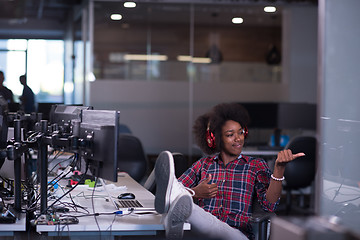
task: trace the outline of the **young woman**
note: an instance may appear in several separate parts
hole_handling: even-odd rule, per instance
[[[173,161],[170,152],[160,154],[155,167],[157,186],[155,205],[158,212],[167,214],[164,221],[168,237],[181,238],[183,222],[187,220],[195,231],[208,238],[225,239],[249,239],[253,238],[250,223],[252,200],[256,196],[264,210],[271,211],[275,210],[280,198],[284,171],[286,163],[305,154],[301,153],[294,154],[289,150],[284,150],[278,153],[274,168],[273,174],[263,159],[246,156],[241,154],[248,131],[247,126],[249,122],[248,112],[239,103],[224,103],[216,106],[208,113],[199,117],[194,124],[194,131],[196,142],[203,152],[208,155],[196,161],[176,182],[173,171]],[[191,197],[197,200],[197,205],[192,202]]]

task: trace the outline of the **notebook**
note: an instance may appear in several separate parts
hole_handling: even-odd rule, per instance
[[[118,210],[126,209],[130,210],[129,209],[136,213],[153,212],[155,212],[154,204],[152,200],[147,200],[129,199],[119,199],[115,200],[117,207]]]
[[[140,199],[142,200],[136,199],[116,199],[112,198],[106,186],[105,182],[101,178],[102,184],[110,200],[111,198],[112,200],[112,205],[113,203],[115,209],[118,210],[123,210],[124,212],[131,211],[135,213],[155,212],[154,204],[154,200],[150,200]]]

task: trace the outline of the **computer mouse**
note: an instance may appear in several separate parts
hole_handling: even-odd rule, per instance
[[[119,195],[118,198],[119,199],[135,199],[135,195],[132,193],[123,193]]]

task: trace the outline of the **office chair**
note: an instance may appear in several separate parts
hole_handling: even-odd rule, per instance
[[[174,161],[175,169],[175,174],[176,178],[179,178],[182,174],[184,172],[188,169],[188,163],[186,159],[183,154],[177,152],[173,152],[175,153],[172,153]],[[143,185],[143,187],[150,191],[150,192],[155,193],[156,186],[155,177],[155,173],[154,168],[147,178]]]
[[[174,160],[175,170],[175,174],[177,178],[178,178],[189,168],[187,159],[185,157],[183,154],[177,152],[173,152],[175,153],[172,153]]]
[[[121,134],[132,134],[132,132],[129,127],[125,124],[120,124],[119,128],[120,128],[119,130]]]
[[[250,219],[250,221],[252,228],[254,236],[254,240],[265,240],[269,239],[270,231],[270,221],[272,217],[276,216],[277,215],[273,212],[268,212],[262,209],[255,192],[255,196],[253,198],[252,211],[252,215]]]
[[[148,160],[143,148],[141,141],[136,136],[129,134],[121,134],[121,132],[119,136],[118,153],[118,171],[122,171],[126,172],[135,180],[140,183],[146,174],[148,166]]]
[[[294,153],[304,152],[305,156],[300,157],[292,161],[286,165],[285,174],[284,172],[285,180],[283,184],[283,188],[286,192],[286,213],[288,214],[293,207],[292,204],[292,190],[299,190],[303,188],[311,186],[312,183],[315,177],[316,157],[316,141],[315,137],[311,136],[297,136],[290,141],[284,149],[290,149]],[[300,196],[301,203],[300,206],[303,205],[303,195]]]
[[[175,174],[177,178],[181,176],[181,175],[188,167],[187,162],[183,154],[179,153],[172,153],[174,160],[175,170]],[[155,173],[154,169],[153,169],[147,178],[143,185],[146,189],[153,193],[155,193],[156,186],[155,177]]]

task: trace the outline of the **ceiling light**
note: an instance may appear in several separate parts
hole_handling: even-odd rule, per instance
[[[115,21],[120,20],[122,19],[122,15],[120,14],[111,14],[111,17],[109,17],[113,20],[117,20]]]
[[[264,6],[264,11],[268,13],[271,13],[276,12],[276,7],[272,6],[266,6],[265,8]]]
[[[165,55],[155,55],[137,54],[128,54],[124,55],[124,60],[128,60],[128,61],[132,60],[142,61],[165,61],[169,58]]]
[[[129,2],[131,1],[127,2],[124,2],[124,7],[127,8],[135,8],[136,7],[136,3],[134,2]]]
[[[190,62],[190,61],[194,63],[211,63],[211,59],[210,58],[200,57],[193,57],[185,55],[179,55],[178,57],[177,55],[177,60],[180,61],[186,61]]]
[[[232,23],[236,24],[240,24],[243,23],[243,18],[239,17],[235,17],[232,19]]]

